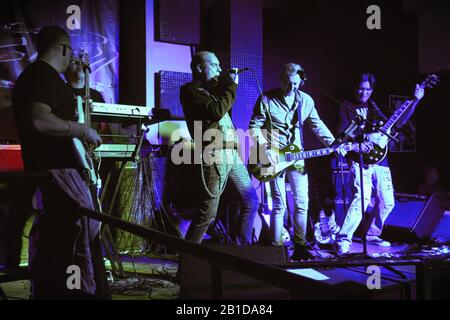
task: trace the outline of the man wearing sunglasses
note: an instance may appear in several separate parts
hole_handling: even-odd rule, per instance
[[[46,26],[38,33],[38,58],[25,69],[18,79],[13,90],[12,101],[26,171],[49,172],[49,178],[39,182],[38,188],[40,192],[37,198],[41,204],[30,234],[30,250],[29,263],[32,274],[32,297],[36,299],[76,299],[103,298],[107,296],[104,265],[102,259],[98,235],[99,223],[78,214],[78,206],[96,209],[88,183],[84,176],[84,170],[76,160],[73,138],[77,138],[86,143],[98,147],[102,142],[96,131],[85,125],[77,122],[76,113],[76,100],[71,88],[59,75],[67,70],[73,54],[69,36],[65,30],[55,26]],[[74,266],[79,267],[81,288],[68,288],[68,272]]]

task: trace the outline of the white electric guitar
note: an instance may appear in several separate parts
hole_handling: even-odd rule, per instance
[[[99,181],[92,158],[91,158],[87,144],[83,143],[79,138],[73,138],[73,144],[75,151],[77,159],[77,163],[88,172],[89,180],[92,185],[96,189],[100,189]],[[78,123],[86,124],[86,119],[84,111],[83,103],[83,99],[81,96],[77,96],[77,103]]]
[[[89,179],[91,186],[94,191],[95,189],[97,196],[99,192],[101,187],[99,178],[95,168],[94,163],[91,157],[90,152],[88,145],[77,138],[73,138],[73,145],[75,150],[77,163],[83,168],[87,171]],[[77,96],[77,105],[78,123],[90,125],[88,121],[85,110],[89,110],[91,102],[89,98],[89,81],[86,81],[86,86],[87,90],[86,95],[87,98],[85,102],[81,96]],[[89,63],[88,56],[86,52],[81,52],[79,58],[81,63],[89,68]],[[87,80],[89,80],[89,71],[85,75]]]

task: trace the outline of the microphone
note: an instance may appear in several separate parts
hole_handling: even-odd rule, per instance
[[[91,72],[90,64],[89,60],[89,56],[87,52],[83,49],[81,49],[79,55],[79,61],[83,68],[84,73],[85,72],[87,71]]]
[[[301,80],[305,81],[307,80],[306,73],[302,70],[298,70],[297,72],[299,75],[301,79]]]
[[[246,67],[248,68],[236,69],[238,70],[228,69],[226,71],[227,73],[238,74],[239,74],[246,71],[250,70],[250,68]]]

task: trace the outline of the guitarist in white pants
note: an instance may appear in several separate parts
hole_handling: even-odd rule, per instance
[[[259,98],[254,108],[252,117],[249,125],[252,136],[256,143],[266,148],[269,160],[273,164],[279,161],[273,149],[281,149],[293,143],[302,148],[301,126],[306,122],[325,146],[330,146],[336,139],[320,118],[316,109],[312,97],[299,89],[303,82],[300,76],[303,72],[302,66],[294,63],[289,63],[283,66],[280,75],[280,88],[269,91]],[[295,249],[291,258],[295,260],[302,260],[315,258],[306,240],[308,201],[308,176],[304,169],[304,160],[299,160],[297,169],[288,169],[276,178],[270,182],[273,205],[270,226],[273,245],[282,246],[283,216],[287,207],[286,202],[285,173],[287,175],[294,197],[294,241]],[[261,129],[265,129],[265,135]]]
[[[390,246],[390,243],[380,238],[383,226],[385,221],[395,206],[394,191],[391,174],[387,159],[385,157],[381,162],[363,167],[364,197],[364,212],[366,210],[371,198],[372,188],[375,188],[378,206],[374,219],[367,232],[367,242],[381,246]],[[354,83],[354,96],[350,101],[346,100],[340,105],[339,116],[338,132],[343,132],[348,125],[358,116],[371,122],[386,121],[386,117],[380,109],[370,98],[373,92],[376,81],[374,76],[369,73],[363,73],[358,76]],[[360,190],[361,186],[360,179],[358,159],[356,155],[351,162],[351,179],[353,187],[354,196],[338,236],[337,243],[337,250],[339,255],[349,253],[353,235],[362,219]],[[395,127],[399,128],[407,121],[414,111],[414,106],[401,118]],[[414,95],[418,101],[424,96],[424,90],[417,85]],[[361,132],[355,132],[356,135],[367,133],[370,126],[363,124],[359,127]]]

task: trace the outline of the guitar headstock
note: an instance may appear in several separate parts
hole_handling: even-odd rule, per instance
[[[421,88],[432,88],[440,81],[438,76],[434,74],[428,74],[426,78],[420,85]]]

